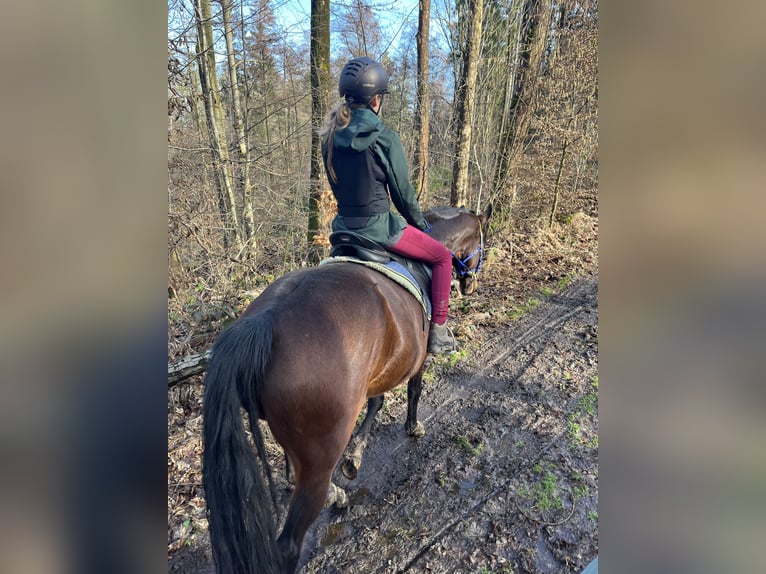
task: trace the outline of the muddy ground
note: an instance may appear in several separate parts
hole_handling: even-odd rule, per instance
[[[354,574],[419,572],[438,573],[579,573],[598,552],[598,277],[596,269],[597,224],[594,220],[566,238],[549,236],[546,245],[496,246],[479,293],[453,302],[450,308],[462,351],[456,356],[429,359],[418,415],[427,433],[417,440],[405,434],[406,387],[389,392],[372,432],[358,477],[350,482],[336,471],[336,483],[348,490],[351,504],[347,509],[325,509],[305,539],[299,573]],[[207,535],[199,471],[201,382],[197,380],[176,391],[169,399],[169,571],[199,574],[213,572]],[[270,448],[284,506],[291,494],[282,474],[283,464],[277,445]],[[520,280],[519,268],[530,271]]]

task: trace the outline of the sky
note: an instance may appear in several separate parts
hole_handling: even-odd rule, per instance
[[[363,0],[366,4],[370,5],[380,24],[382,33],[381,43],[386,53],[392,56],[399,54],[402,40],[414,43],[412,36],[418,22],[418,0]],[[296,49],[307,50],[309,43],[310,11],[310,0],[270,0],[279,27],[287,36],[287,42]],[[168,29],[169,37],[176,37],[180,30],[190,25],[191,19],[190,6],[185,2],[171,2],[169,6],[169,18]],[[222,42],[220,29],[216,29],[214,33],[216,38],[216,60],[220,63],[225,61],[225,50],[218,42]],[[339,38],[331,36],[331,56],[335,59],[343,44]],[[332,0],[331,5],[331,22],[335,21],[332,13],[341,5],[341,1]],[[434,15],[434,7],[432,7],[432,17],[431,32],[433,37],[436,27],[433,21]],[[379,59],[383,54],[369,54]],[[352,0],[343,0],[344,5]],[[244,10],[250,11],[246,4]],[[414,50],[414,46],[410,46],[409,50]],[[193,45],[187,48],[193,50]]]
[[[382,0],[370,3],[378,17],[383,33],[385,43],[391,43],[391,49],[396,49],[403,33],[417,26],[418,14],[418,0]],[[310,15],[310,0],[276,0],[275,5],[275,15],[284,28],[294,37],[297,44],[308,38]],[[331,11],[339,4],[331,2]]]

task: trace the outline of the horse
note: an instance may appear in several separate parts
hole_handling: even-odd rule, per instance
[[[425,218],[433,225],[438,227],[435,237],[439,237],[441,242],[447,246],[454,245],[459,246],[452,251],[453,259],[453,266],[459,285],[459,290],[462,295],[471,295],[478,287],[477,275],[483,263],[484,253],[484,243],[486,232],[486,224],[492,214],[492,204],[490,203],[484,212],[479,216],[483,223],[478,227],[479,237],[479,243],[475,248],[471,248],[475,243],[475,230],[471,224],[472,219],[477,216],[466,208],[438,207],[428,211]]]
[[[364,442],[384,393],[408,380],[408,410],[405,428],[410,436],[422,436],[425,431],[416,418],[423,368],[427,355],[428,323],[420,304],[412,294],[378,271],[353,262],[341,262],[289,272],[268,286],[215,341],[207,369],[203,409],[203,481],[214,561],[220,574],[292,574],[297,566],[305,534],[321,512],[330,493],[342,499],[344,494],[332,482],[332,475],[347,446],[363,406],[368,403],[367,414],[355,438]],[[480,262],[491,205],[480,216],[464,209],[440,208],[424,213],[433,237],[444,244],[467,271],[473,285]],[[281,533],[276,536],[276,492],[258,420],[265,420],[275,440],[281,445],[293,469],[295,485]],[[248,414],[253,447],[247,438],[241,408]]]

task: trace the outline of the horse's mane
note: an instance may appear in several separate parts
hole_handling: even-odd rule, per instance
[[[451,219],[456,217],[463,213],[476,214],[463,206],[457,208],[449,206],[440,206],[429,210],[428,213],[437,217],[441,219]]]

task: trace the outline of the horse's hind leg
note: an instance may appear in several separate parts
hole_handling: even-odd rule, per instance
[[[295,571],[301,551],[303,539],[308,529],[318,516],[325,504],[331,482],[332,469],[319,473],[303,472],[299,471],[295,490],[293,494],[284,527],[277,541],[283,557],[284,572],[291,574]]]
[[[285,451],[284,455],[285,459],[285,476],[286,480],[289,484],[294,485],[295,483],[295,473],[294,466],[287,453]]]
[[[408,404],[407,419],[405,425],[405,429],[408,435],[417,438],[421,437],[425,435],[425,429],[422,423],[417,420],[417,409],[422,388],[422,380],[423,368],[421,367],[417,374],[411,378],[408,384]]]
[[[355,434],[349,444],[347,453],[341,464],[341,469],[343,473],[347,478],[352,480],[356,478],[359,469],[361,465],[362,452],[366,446],[369,432],[375,417],[382,406],[384,399],[383,395],[368,398],[367,412],[361,426]]]

